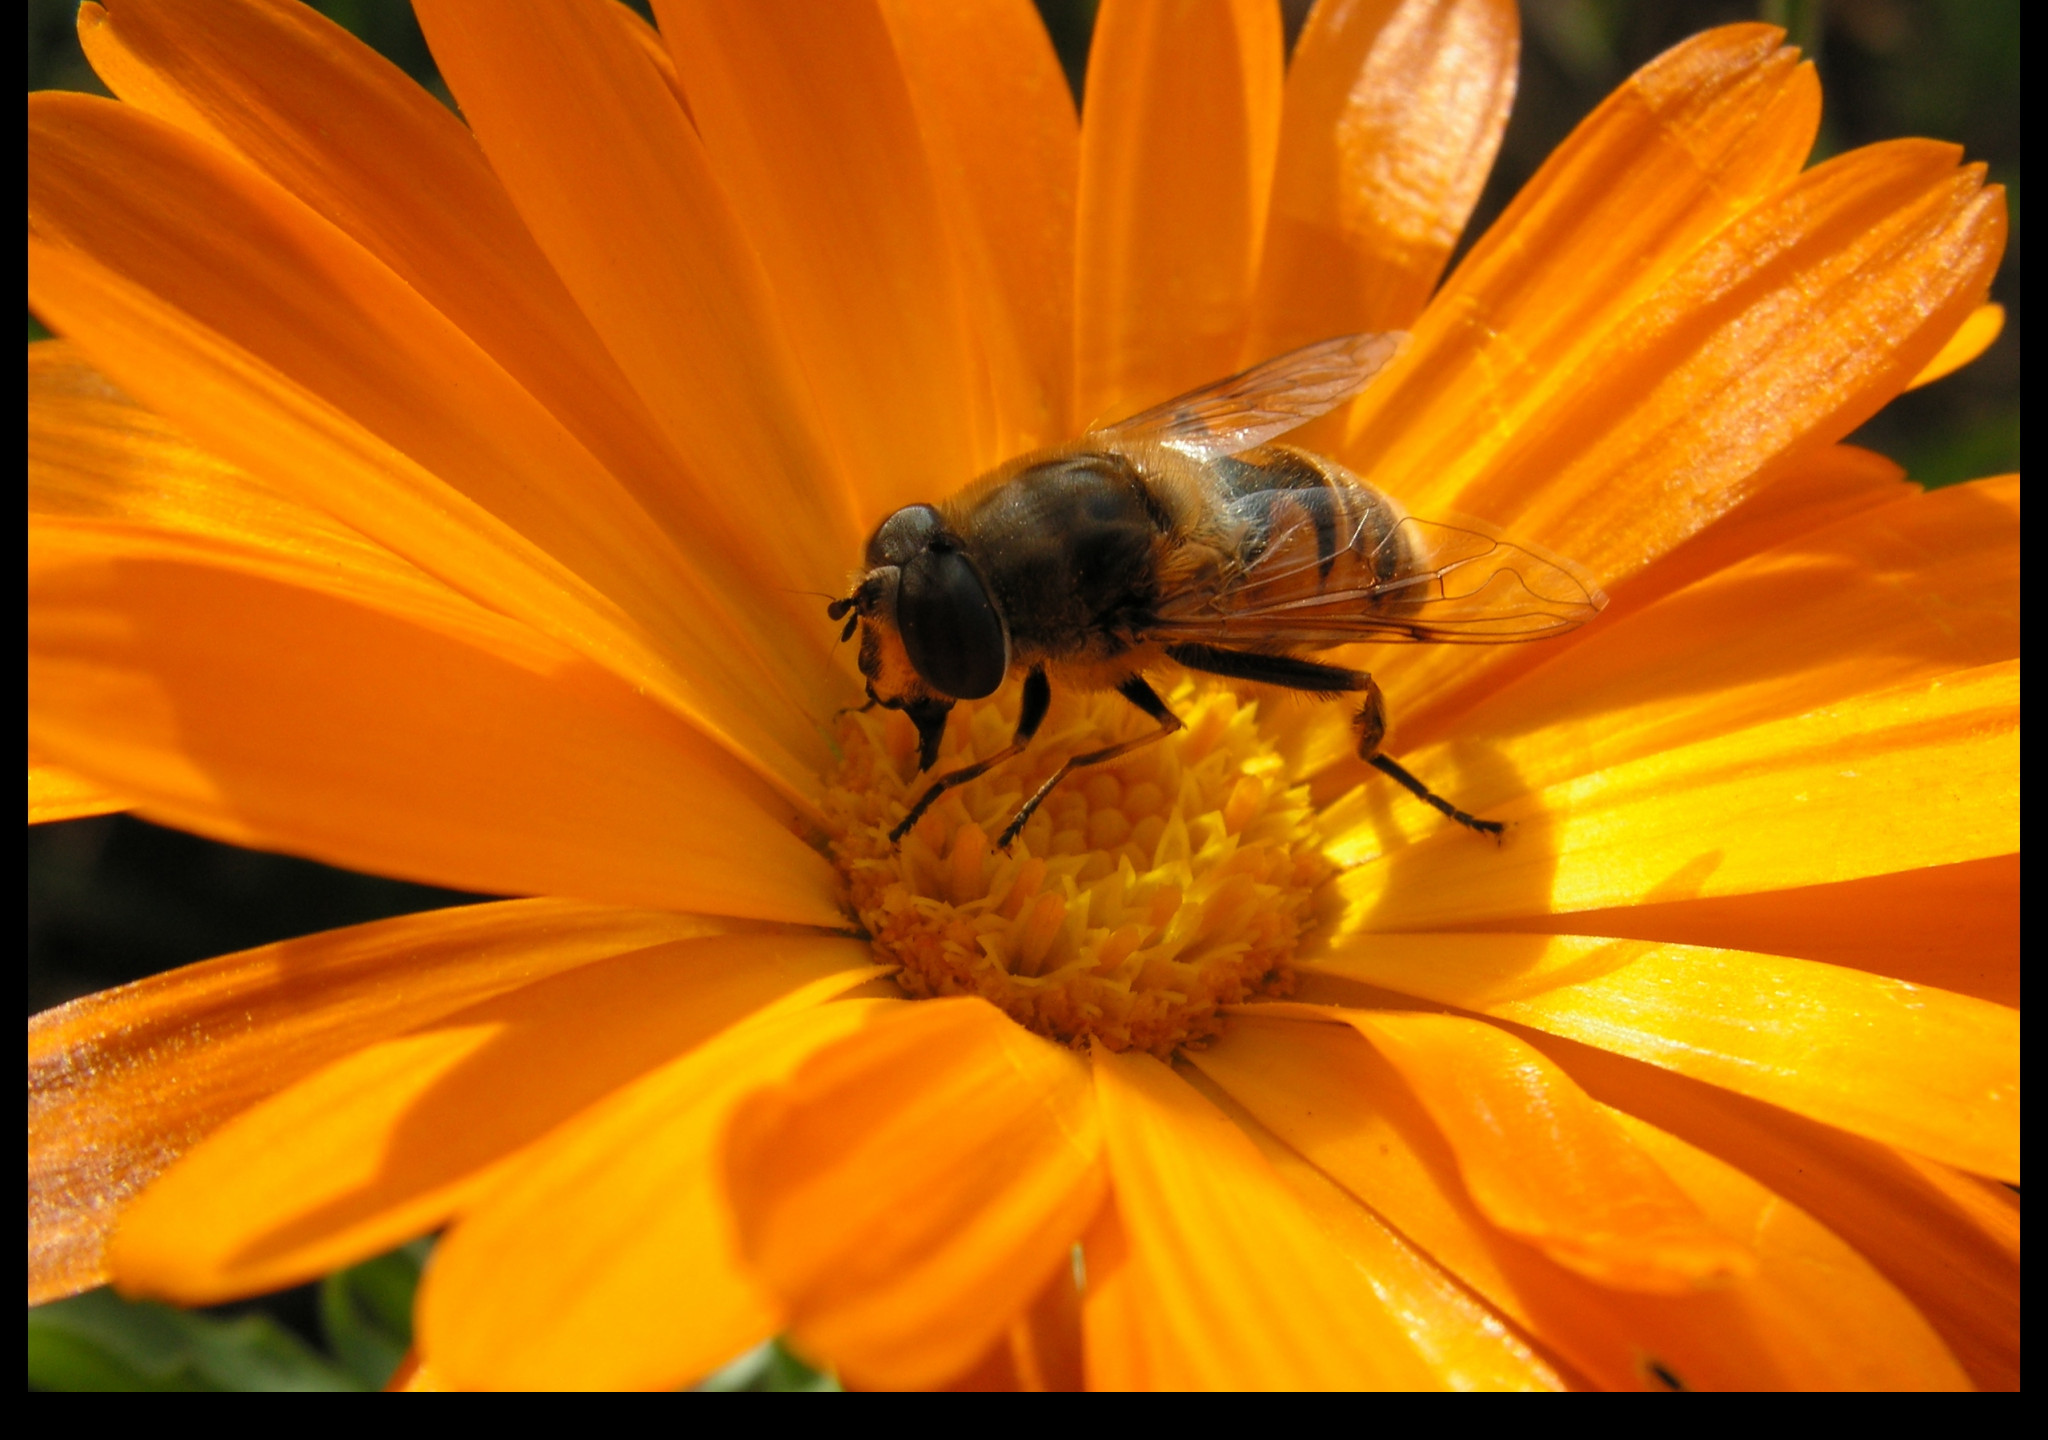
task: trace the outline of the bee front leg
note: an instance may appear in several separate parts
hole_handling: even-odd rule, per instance
[[[1069,758],[1025,801],[997,841],[996,849],[1006,850],[1036,810],[1058,784],[1073,770],[1113,760],[1180,730],[1184,725],[1141,677],[1134,676],[1118,687],[1119,693],[1160,725],[1158,730],[1135,739]]]
[[[1050,685],[1042,668],[1034,668],[1027,676],[1022,692],[1018,725],[1010,745],[981,761],[970,764],[940,778],[929,787],[889,835],[891,843],[898,843],[939,798],[948,790],[972,780],[1023,751],[1043,721],[1050,704]]]

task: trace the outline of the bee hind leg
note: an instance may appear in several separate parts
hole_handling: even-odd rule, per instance
[[[1006,850],[1041,804],[1061,781],[1073,770],[1113,760],[1159,740],[1183,728],[1183,723],[1141,677],[1133,676],[1118,687],[1119,694],[1158,723],[1157,730],[1128,741],[1069,758],[1025,801],[997,841],[996,849]]]
[[[1458,823],[1477,832],[1498,837],[1504,833],[1505,826],[1502,822],[1480,819],[1461,809],[1455,807],[1432,791],[1421,781],[1397,762],[1381,753],[1367,757],[1367,762],[1394,780],[1416,797]]]
[[[1442,798],[1399,763],[1379,752],[1387,727],[1385,700],[1378,686],[1368,673],[1287,656],[1225,650],[1206,645],[1184,644],[1166,647],[1167,656],[1190,669],[1297,690],[1315,695],[1362,694],[1365,700],[1352,722],[1358,735],[1358,756],[1448,818],[1479,833],[1500,836],[1506,827],[1500,822],[1479,819]]]
[[[1010,745],[981,761],[970,764],[939,778],[930,786],[889,834],[891,843],[898,843],[946,791],[976,778],[1023,751],[1043,721],[1050,704],[1050,685],[1043,670],[1035,667],[1027,676],[1022,692],[1018,725]]]
[[[1455,806],[1431,790],[1419,779],[1393,759],[1381,753],[1379,748],[1386,729],[1385,701],[1377,684],[1366,675],[1364,688],[1366,699],[1353,722],[1359,736],[1358,752],[1361,759],[1388,776],[1417,798],[1456,822],[1474,831],[1499,837],[1505,832],[1501,822],[1480,819]]]

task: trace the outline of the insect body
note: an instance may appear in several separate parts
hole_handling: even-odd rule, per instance
[[[920,732],[920,770],[932,767],[953,704],[990,695],[1013,670],[1026,674],[1019,724],[1010,747],[936,780],[891,834],[899,840],[941,794],[1023,751],[1044,718],[1054,678],[1089,689],[1114,688],[1159,725],[1151,734],[1070,758],[1022,806],[997,843],[1005,847],[1070,770],[1110,760],[1180,729],[1180,722],[1142,676],[1160,663],[1322,695],[1359,694],[1358,754],[1445,815],[1477,831],[1501,831],[1442,800],[1379,749],[1386,726],[1384,700],[1368,673],[1304,658],[1298,653],[1359,641],[1494,643],[1540,639],[1576,628],[1606,604],[1599,587],[1575,567],[1472,524],[1420,521],[1331,459],[1273,441],[1355,395],[1398,353],[1400,334],[1350,335],[1302,348],[1056,448],[1012,459],[943,504],[907,506],[884,519],[867,545],[865,575],[828,613],[861,634],[859,661],[870,702],[905,712]]]

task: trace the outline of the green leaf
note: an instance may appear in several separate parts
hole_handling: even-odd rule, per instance
[[[367,1388],[266,1316],[251,1313],[227,1317],[181,1311],[152,1302],[130,1302],[103,1288],[28,1312],[29,1385],[42,1390],[185,1391],[346,1391]]]
[[[319,1303],[322,1329],[330,1350],[343,1369],[364,1387],[382,1389],[410,1347],[412,1306],[427,1248],[426,1241],[416,1243],[329,1276],[320,1284]]]
[[[702,1391],[786,1392],[791,1391],[836,1392],[842,1388],[833,1374],[813,1368],[777,1338],[765,1342],[713,1373],[695,1388]]]

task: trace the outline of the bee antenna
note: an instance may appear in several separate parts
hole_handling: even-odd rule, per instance
[[[829,601],[826,612],[829,618],[836,621],[846,617],[848,613],[853,607],[855,603],[852,597],[838,598],[826,597]]]

